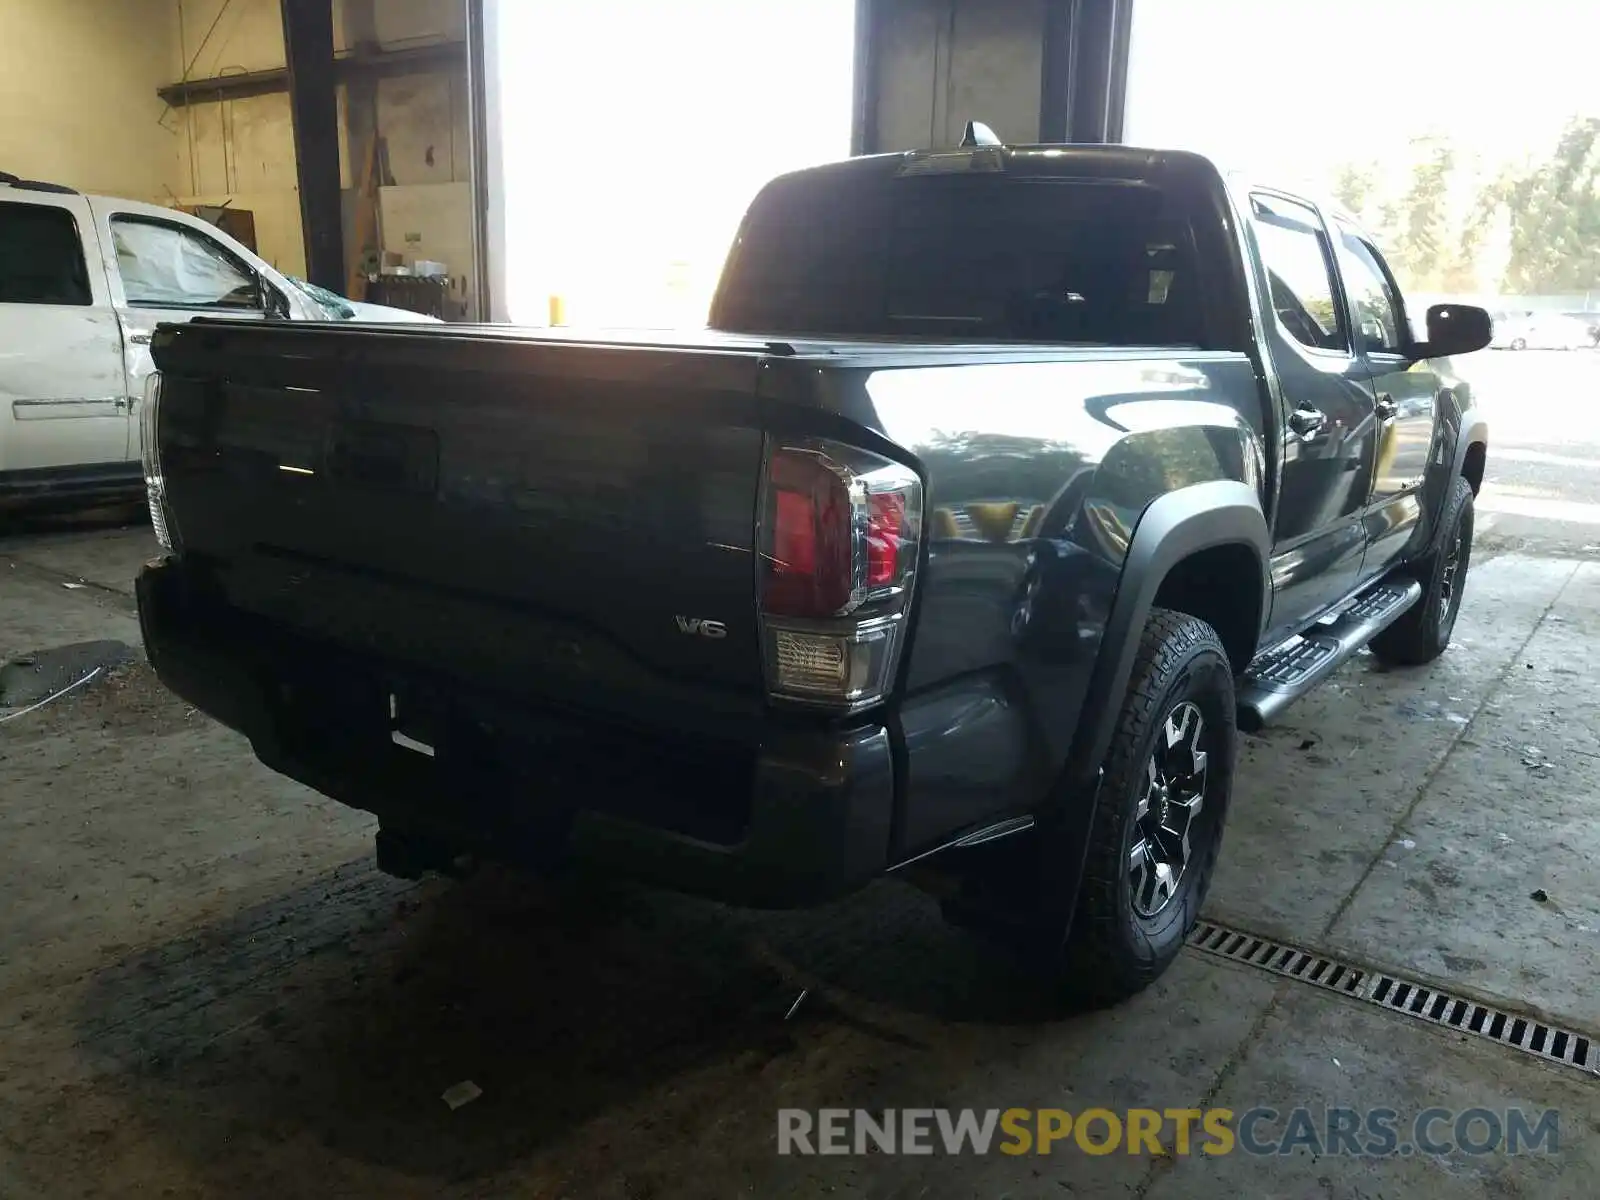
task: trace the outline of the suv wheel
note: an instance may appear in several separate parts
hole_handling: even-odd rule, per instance
[[[1459,477],[1454,480],[1442,514],[1438,534],[1432,550],[1408,568],[1409,574],[1423,585],[1423,595],[1406,613],[1372,640],[1370,648],[1379,661],[1392,665],[1422,665],[1440,656],[1449,645],[1459,610],[1471,556],[1474,522],[1473,494],[1467,480]]]

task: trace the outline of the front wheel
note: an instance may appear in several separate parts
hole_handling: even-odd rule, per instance
[[[1471,556],[1474,522],[1473,492],[1466,479],[1457,476],[1447,497],[1432,550],[1407,569],[1423,585],[1423,595],[1407,612],[1373,639],[1369,648],[1380,661],[1392,665],[1422,665],[1440,656],[1449,645],[1459,611]]]

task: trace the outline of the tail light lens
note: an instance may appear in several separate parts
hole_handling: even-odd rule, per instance
[[[141,462],[146,484],[147,498],[152,525],[159,544],[169,552],[176,552],[176,532],[166,500],[157,433],[157,427],[161,386],[161,372],[152,372],[146,379],[139,412],[139,427]]]
[[[778,441],[769,446],[762,516],[760,598],[767,686],[771,698],[851,712],[880,701],[893,684],[918,556],[922,502],[921,481],[910,468],[871,453],[828,440]]]

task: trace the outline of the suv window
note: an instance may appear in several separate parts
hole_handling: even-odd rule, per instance
[[[1349,345],[1338,303],[1328,239],[1314,209],[1278,197],[1252,196],[1254,224],[1263,264],[1267,270],[1272,304],[1285,330],[1301,344],[1317,349],[1346,351]]]
[[[1404,326],[1399,295],[1376,251],[1351,229],[1340,222],[1338,226],[1338,256],[1355,315],[1358,346],[1365,353],[1403,353],[1405,349]]]
[[[257,276],[211,238],[185,227],[147,218],[116,216],[110,221],[118,266],[128,304],[141,307],[200,307],[234,309],[259,309],[263,305]]]
[[[71,213],[55,206],[4,202],[0,204],[0,303],[67,305],[90,305],[91,291],[76,223]]]
[[[780,179],[757,196],[740,231],[711,317],[718,328],[746,332],[938,339],[942,341],[1005,341],[1194,346],[1209,345],[1202,281],[1199,276],[1192,206],[1145,182],[1014,177],[998,172],[908,173],[895,177],[826,169]]]

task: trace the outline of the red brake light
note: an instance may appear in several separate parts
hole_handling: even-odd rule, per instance
[[[871,452],[830,440],[808,438],[770,447],[759,533],[759,585],[764,667],[771,699],[851,713],[881,701],[893,686],[918,557],[922,503],[921,482],[910,468]]]
[[[870,494],[867,533],[867,559],[866,582],[868,589],[886,586],[895,581],[902,547],[906,532],[906,496],[902,491]]]
[[[801,451],[784,449],[774,452],[770,465],[771,523],[770,550],[763,599],[764,610],[775,615],[821,617],[837,613],[849,604],[853,586],[850,498],[844,480],[819,456]]]

